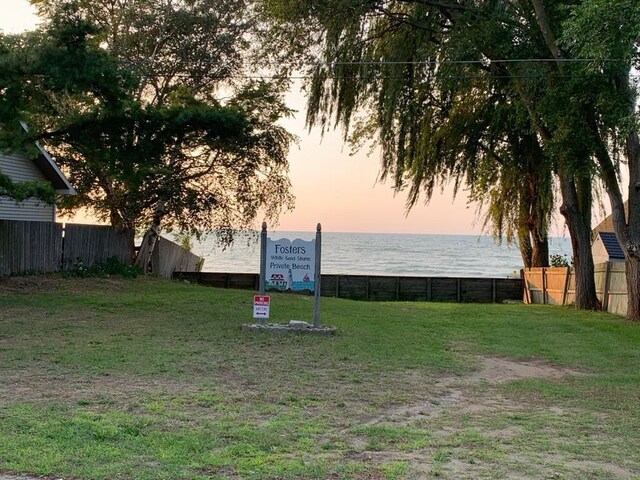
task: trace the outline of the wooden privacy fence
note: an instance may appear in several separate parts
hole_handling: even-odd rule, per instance
[[[68,224],[64,225],[59,223],[0,220],[0,275],[10,275],[41,272],[51,272],[72,268],[79,258],[85,266],[90,266],[115,256],[124,263],[130,263],[132,259],[131,247],[133,240],[133,233],[120,231],[108,226],[103,226]]]
[[[499,303],[506,301],[522,301],[522,279],[493,278],[409,277],[353,275],[333,275],[323,274],[321,281],[321,296],[359,300],[402,301],[425,301]],[[248,273],[188,272],[175,273],[173,278],[220,288],[233,288],[259,291],[259,275]]]
[[[159,237],[158,241],[151,260],[152,267],[151,268],[152,273],[167,278],[172,278],[173,272],[194,272],[200,270],[202,262],[200,257],[188,251],[179,245],[163,237]]]
[[[0,220],[0,275],[21,274],[31,272],[48,272],[60,270],[62,255],[62,225],[48,222],[32,222]]]
[[[558,305],[569,305],[575,303],[575,275],[572,269],[568,267],[540,267],[523,270],[525,298],[525,303],[532,303]],[[627,293],[625,267],[624,262],[603,262],[595,265],[595,275],[596,293],[606,311],[613,313],[626,314],[627,304]]]
[[[107,258],[115,257],[124,264],[130,264],[132,260],[133,233],[119,230],[109,226],[72,224],[64,224],[64,238],[62,256],[62,269],[67,270],[73,267],[76,262],[80,259],[85,266],[89,266],[104,262]]]
[[[83,266],[88,267],[115,257],[124,264],[131,264],[133,259],[132,247],[134,240],[133,232],[122,231],[110,226],[0,220],[0,275],[16,275],[28,273],[49,272],[71,269],[81,261]],[[174,271],[197,271],[200,266],[200,258],[161,236],[152,257],[152,273],[171,279]]]

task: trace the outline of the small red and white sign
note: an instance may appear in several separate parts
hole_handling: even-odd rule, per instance
[[[270,297],[265,295],[255,295],[253,303],[253,318],[269,318],[270,301]]]

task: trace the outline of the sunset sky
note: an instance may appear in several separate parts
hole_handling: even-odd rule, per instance
[[[290,155],[290,176],[296,198],[296,209],[282,216],[278,230],[313,230],[318,222],[322,223],[324,231],[456,234],[478,234],[482,232],[481,222],[476,219],[476,205],[468,205],[463,191],[454,201],[450,187],[441,194],[437,193],[426,207],[421,201],[407,216],[405,209],[406,196],[402,194],[395,195],[389,185],[376,182],[379,170],[379,158],[375,153],[369,157],[363,152],[350,157],[348,147],[343,145],[340,132],[331,132],[322,138],[318,131],[307,132],[304,127],[305,105],[304,96],[295,90],[288,95],[289,106],[298,111],[296,118],[283,122],[289,131],[300,137],[300,143],[292,147]],[[34,11],[26,0],[2,0],[2,15],[0,19],[0,28],[6,33],[15,33],[33,27],[37,21]],[[563,235],[563,228],[558,225],[552,235]]]

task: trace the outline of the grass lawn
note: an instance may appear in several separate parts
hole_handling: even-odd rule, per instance
[[[251,292],[215,289],[154,279],[73,279],[55,276],[0,279],[0,479],[18,478],[15,474],[71,479],[376,479],[469,478],[595,479],[640,478],[640,326],[613,315],[546,306],[415,303],[370,303],[322,298],[321,321],[339,328],[336,337],[276,336],[241,332],[241,323],[251,322]],[[312,318],[311,297],[272,295],[272,322]]]

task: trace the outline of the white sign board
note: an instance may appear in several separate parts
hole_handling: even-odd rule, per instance
[[[260,295],[255,295],[253,303],[253,318],[269,318],[270,300],[270,296]]]
[[[299,239],[292,240],[286,239],[273,240],[267,237],[266,251],[265,290],[296,291],[315,292],[315,240],[306,241]]]

